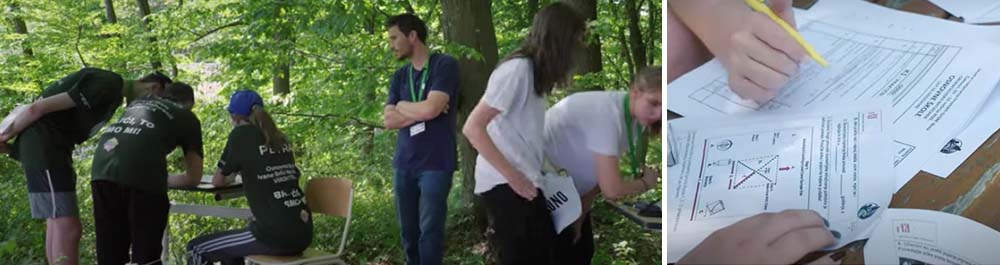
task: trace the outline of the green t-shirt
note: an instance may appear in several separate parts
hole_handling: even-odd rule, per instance
[[[217,167],[226,175],[238,172],[242,177],[243,184],[248,202],[255,219],[250,225],[250,229],[254,236],[264,244],[284,249],[304,249],[310,244],[312,237],[312,218],[305,201],[304,191],[298,186],[300,173],[295,164],[291,146],[287,144],[277,149],[268,148],[264,135],[256,126],[247,124],[235,127],[230,134],[225,148]]]
[[[181,147],[185,152],[193,151],[202,156],[202,143],[200,122],[191,111],[172,101],[154,96],[145,96],[130,103],[121,117],[113,124],[105,128],[96,149],[92,166],[92,180],[108,180],[132,188],[148,192],[165,193],[167,188],[167,176],[166,156],[177,147]]]
[[[123,99],[122,90],[124,82],[121,76],[113,72],[95,68],[84,68],[61,79],[45,88],[41,94],[42,99],[48,97],[65,92],[72,98],[76,107],[46,114],[34,124],[47,127],[60,136],[54,139],[52,144],[79,144],[86,140],[97,132],[114,114]]]

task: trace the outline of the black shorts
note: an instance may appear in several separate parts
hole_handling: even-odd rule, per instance
[[[51,131],[44,124],[30,127],[21,133],[11,146],[11,157],[19,161],[27,181],[28,196],[31,212],[33,218],[44,219],[63,217],[79,217],[79,212],[76,195],[76,176],[72,164],[72,153],[74,146],[70,143],[64,143],[56,133]]]

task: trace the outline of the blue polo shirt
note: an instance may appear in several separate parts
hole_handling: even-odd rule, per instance
[[[449,95],[449,109],[447,113],[442,113],[433,119],[425,122],[425,131],[411,137],[409,127],[400,129],[397,138],[393,165],[397,170],[442,171],[454,171],[456,167],[456,119],[458,96],[457,92],[458,78],[457,61],[452,57],[442,54],[432,54],[426,66],[418,72],[408,64],[398,69],[392,77],[389,90],[386,105],[395,105],[400,101],[412,101],[409,78],[412,71],[414,91],[419,93],[420,81],[424,71],[430,71],[423,87],[423,94],[418,97],[418,101],[426,100],[429,91],[439,91]]]

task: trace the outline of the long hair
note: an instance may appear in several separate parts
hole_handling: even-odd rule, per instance
[[[249,118],[249,122],[259,128],[265,137],[265,145],[273,149],[278,149],[289,143],[288,142],[287,137],[278,129],[271,116],[259,105],[254,105]]]
[[[574,51],[582,47],[582,41],[586,28],[585,20],[570,6],[564,3],[556,2],[545,7],[534,16],[530,32],[518,49],[504,59],[504,61],[516,58],[529,58],[532,63],[534,76],[535,93],[540,96],[547,95],[556,85],[567,85],[571,79],[570,75],[575,61]]]

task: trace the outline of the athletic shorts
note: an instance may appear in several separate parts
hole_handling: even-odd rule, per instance
[[[32,217],[39,219],[46,219],[62,217],[79,217],[79,212],[76,195],[76,175],[72,165],[72,157],[73,145],[64,143],[55,132],[50,131],[43,125],[30,127],[21,133],[11,146],[11,157],[19,161],[26,177],[28,196]]]

